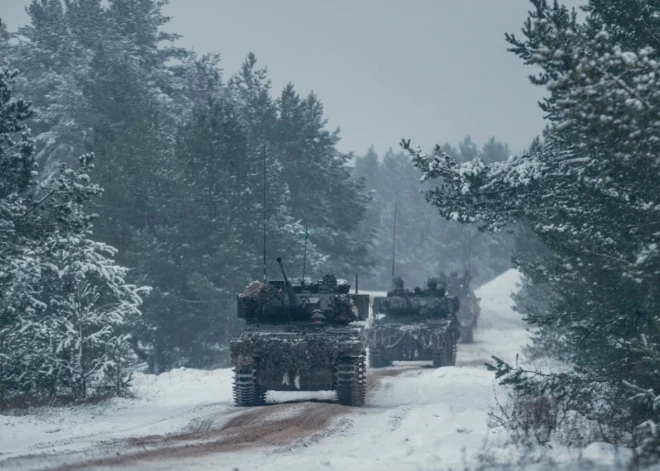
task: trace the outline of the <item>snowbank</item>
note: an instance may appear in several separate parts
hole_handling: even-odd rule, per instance
[[[58,408],[40,408],[30,411],[26,415],[14,416],[0,415],[0,469],[5,458],[47,450],[51,452],[82,450],[92,447],[100,440],[108,441],[140,435],[168,433],[186,426],[197,416],[204,414],[204,410],[215,407],[227,408],[232,406],[232,375],[229,369],[204,371],[181,368],[159,375],[135,374],[133,383],[136,399],[114,399],[100,404]]]

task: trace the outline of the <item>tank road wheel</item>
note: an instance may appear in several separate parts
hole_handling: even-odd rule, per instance
[[[339,403],[343,405],[352,406],[361,406],[364,404],[366,392],[365,375],[365,359],[363,354],[357,357],[341,357],[337,360],[335,372],[336,395]]]
[[[237,367],[234,370],[234,380],[233,391],[235,405],[241,407],[247,407],[260,405],[264,404],[266,392],[261,390],[258,385],[256,377],[256,368],[253,366],[246,366],[241,368]]]
[[[474,342],[473,334],[474,332],[474,326],[470,326],[468,327],[461,327],[460,338],[463,344],[464,343],[470,344]]]
[[[383,358],[383,351],[378,349],[370,349],[369,356],[369,368],[381,368],[385,367],[390,366],[390,362]]]

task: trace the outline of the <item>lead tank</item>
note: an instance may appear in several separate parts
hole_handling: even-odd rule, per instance
[[[254,281],[237,297],[238,317],[245,319],[247,325],[244,331],[230,342],[231,361],[234,368],[234,401],[237,406],[253,406],[263,404],[267,391],[303,391],[334,390],[339,403],[351,406],[362,406],[365,398],[365,369],[366,347],[363,327],[354,323],[368,318],[369,295],[350,294],[350,284],[331,275],[326,275],[318,282],[292,285],[286,275],[280,258],[277,258],[284,280],[265,283]]]
[[[372,326],[366,331],[370,353],[369,367],[376,368],[389,366],[394,361],[432,361],[435,367],[454,366],[456,361],[456,346],[460,333],[456,314],[459,308],[459,301],[455,296],[446,296],[444,286],[438,286],[437,280],[430,278],[426,289],[416,288],[412,290],[405,289],[402,278],[396,278],[394,282],[394,289],[388,292],[386,297],[374,297]]]

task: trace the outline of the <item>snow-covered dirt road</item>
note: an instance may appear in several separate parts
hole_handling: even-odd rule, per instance
[[[519,274],[511,270],[476,291],[482,306],[482,317],[472,345],[459,344],[457,367],[434,369],[424,363],[406,364],[369,372],[367,403],[362,409],[336,405],[332,393],[268,393],[268,406],[246,409],[235,408],[231,401],[232,370],[201,371],[180,369],[161,375],[138,375],[135,380],[137,399],[119,399],[103,404],[64,409],[45,408],[24,416],[0,416],[0,469],[52,469],[239,470],[426,470],[471,468],[492,458],[505,459],[508,452],[505,433],[488,427],[488,412],[494,403],[498,388],[483,364],[493,354],[512,361],[529,337],[519,317],[511,308],[510,293],[518,288]]]

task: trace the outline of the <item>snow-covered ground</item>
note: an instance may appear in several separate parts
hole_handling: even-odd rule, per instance
[[[26,415],[0,417],[0,469],[113,469],[288,470],[426,470],[490,468],[497,463],[525,461],[521,451],[509,443],[505,431],[488,428],[488,414],[498,395],[501,401],[505,396],[483,365],[494,354],[511,362],[530,337],[519,317],[511,308],[510,293],[518,288],[519,273],[511,269],[477,290],[483,311],[473,345],[459,344],[457,367],[433,369],[422,363],[396,365],[392,368],[370,371],[369,391],[365,408],[349,408],[335,404],[330,393],[269,393],[268,400],[275,405],[246,409],[235,408],[231,401],[231,369],[204,371],[180,369],[157,376],[138,374],[134,380],[137,399],[117,399],[103,404],[72,408],[43,408]],[[581,453],[583,462],[604,469],[617,469],[614,450],[597,443]],[[556,447],[546,453],[548,458],[572,468],[576,452]]]

